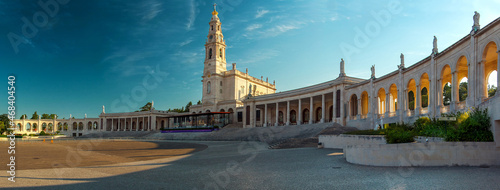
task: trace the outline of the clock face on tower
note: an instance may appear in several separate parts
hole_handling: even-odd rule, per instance
[[[209,39],[213,39],[213,35],[210,35]]]

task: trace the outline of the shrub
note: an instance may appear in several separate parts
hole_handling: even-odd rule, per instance
[[[42,131],[38,134],[41,136],[42,136],[47,134],[43,131]]]
[[[459,124],[458,129],[448,132],[445,141],[493,141],[493,135],[490,129],[491,127],[490,118],[488,115],[488,109],[481,110],[477,109],[473,109],[468,117]]]
[[[371,129],[369,130],[362,130],[350,131],[342,134],[355,135],[385,135],[386,131],[386,129],[375,130]]]
[[[395,123],[397,124],[392,124],[387,128],[385,137],[388,144],[399,143],[404,143],[413,142],[415,134],[414,133],[414,126],[406,123]]]

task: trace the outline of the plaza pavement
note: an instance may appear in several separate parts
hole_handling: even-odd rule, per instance
[[[17,181],[14,186],[18,189],[500,189],[500,167],[481,168],[477,167],[418,167],[414,168],[382,167],[372,167],[349,164],[345,160],[340,149],[325,149],[307,148],[285,149],[267,149],[268,144],[259,142],[194,141],[179,141],[207,145],[207,148],[198,152],[164,158],[121,163],[110,165],[93,166],[74,168],[60,168],[25,170],[19,170],[17,174]],[[2,172],[1,176],[0,187],[13,187],[13,184],[7,181],[6,174]],[[34,187],[23,187],[28,185]]]

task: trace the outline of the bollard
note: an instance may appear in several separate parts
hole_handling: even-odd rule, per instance
[[[53,144],[53,140],[51,140],[51,144]]]
[[[43,139],[43,142],[45,142],[45,139]]]

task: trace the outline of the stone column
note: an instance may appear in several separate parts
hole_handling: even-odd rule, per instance
[[[335,122],[336,116],[336,90],[334,87],[333,94],[332,109],[332,113],[329,114],[332,114],[332,122]]]
[[[290,103],[291,102],[287,101],[287,106],[286,113],[287,111],[286,116],[286,125],[289,125],[290,123]]]
[[[325,105],[325,94],[322,94],[322,110],[321,114],[322,113],[320,122],[323,123],[325,122],[325,108],[326,110]]]
[[[264,110],[264,125],[262,126],[267,127],[267,122],[268,124],[267,120],[267,116],[268,118],[267,113],[268,115],[267,111],[268,107],[267,109],[267,103],[263,106],[265,107]]]
[[[344,118],[345,113],[343,112],[345,112],[344,105],[344,98],[343,93],[341,90],[340,97],[340,111],[341,125],[345,125],[345,116]]]
[[[111,130],[109,131],[114,131],[114,120],[115,119],[111,118]]]
[[[247,118],[250,120],[250,127],[255,127],[256,122],[255,124],[256,119],[255,121],[256,115],[255,102],[251,102],[250,105],[250,113],[249,117],[251,118]]]
[[[418,84],[417,86],[416,84],[416,89],[415,104],[416,102],[415,109],[415,114],[417,117],[420,113],[421,103],[421,93],[420,84]]]
[[[456,109],[456,107],[459,101],[459,86],[458,82],[457,71],[453,71],[455,72],[452,72],[451,94],[450,111],[451,112],[453,113]]]
[[[391,108],[389,107],[391,107],[391,103],[390,100],[391,102],[390,94],[391,96],[390,92],[390,88],[389,87],[389,91],[387,94],[386,92],[385,108],[385,117],[389,117],[390,112]]]
[[[478,90],[479,94],[478,98],[479,98],[476,103],[476,105],[480,104],[483,100],[487,98],[487,90],[485,84],[487,84],[485,77],[485,71],[484,73],[485,67],[485,61],[483,60],[479,62],[479,66],[480,70],[478,73],[479,73],[478,82]]]
[[[247,108],[248,104],[246,103],[244,103],[243,110],[242,118],[243,128],[246,128],[247,127],[246,123],[248,122],[246,122],[248,118],[246,116]]]
[[[276,126],[280,125],[279,124],[279,102],[276,103],[276,108],[275,113],[276,111],[275,115],[276,113],[275,118],[276,116],[275,125]]]
[[[314,114],[313,105],[313,97],[310,97],[310,102],[309,117],[309,124],[312,124],[313,122],[313,112]]]
[[[498,51],[497,52],[497,92],[495,93],[498,97],[499,96],[500,90],[499,85],[500,87],[500,50]],[[498,44],[497,45],[498,47]]]
[[[156,122],[157,124],[156,117],[157,116],[153,115],[151,117],[151,129],[152,131],[156,131],[157,129]]]
[[[301,98],[299,98],[298,101],[298,112],[297,125],[301,125],[302,123],[302,108],[301,104],[302,104]]]
[[[410,110],[409,109],[409,100],[408,93],[409,93],[408,89],[405,89],[404,92],[403,97],[404,95],[404,101],[403,103],[404,109],[403,113],[404,111],[404,116],[407,116],[407,114]]]
[[[139,131],[139,117],[136,117],[136,131]]]
[[[360,96],[357,100],[357,116],[356,116],[358,120],[361,119],[362,111],[361,98]]]

